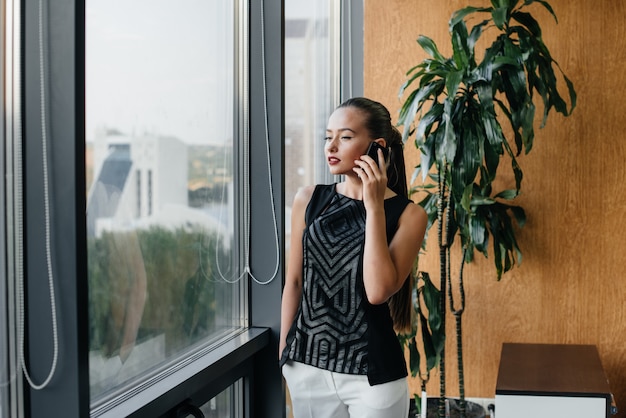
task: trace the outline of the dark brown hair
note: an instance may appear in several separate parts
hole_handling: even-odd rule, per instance
[[[397,194],[408,198],[408,187],[406,177],[402,137],[397,128],[392,124],[390,114],[386,107],[380,103],[363,97],[356,97],[347,100],[338,107],[351,107],[359,110],[366,116],[365,125],[372,139],[384,138],[390,151],[390,163],[387,170],[388,187]],[[410,330],[411,326],[412,293],[413,279],[410,273],[401,289],[390,298],[388,303],[395,330],[399,332]]]

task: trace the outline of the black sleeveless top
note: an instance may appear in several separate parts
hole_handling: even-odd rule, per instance
[[[316,186],[305,213],[306,228],[303,235],[303,294],[296,317],[287,336],[287,345],[281,356],[281,365],[288,359],[338,373],[367,375],[370,385],[388,382],[407,376],[404,354],[395,332],[387,303],[373,305],[368,302],[363,283],[363,258],[366,210],[362,201],[352,199],[337,193],[335,184]],[[410,200],[402,196],[397,195],[384,201],[387,237],[389,243],[396,232],[398,220]]]

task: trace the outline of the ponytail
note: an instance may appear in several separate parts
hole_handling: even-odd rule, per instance
[[[390,139],[387,139],[388,146],[390,150],[390,162],[387,171],[388,183],[388,187],[396,193],[405,197],[408,197],[408,190],[405,167],[402,138],[398,129],[392,126],[391,131]]]
[[[403,144],[401,135],[397,128],[391,126],[393,140],[388,141],[390,152],[390,163],[387,171],[388,183],[388,187],[397,194],[408,198],[408,189],[403,150]],[[399,333],[410,331],[412,326],[411,319],[411,313],[413,308],[412,303],[413,276],[410,274],[405,280],[401,288],[389,299],[388,304],[393,321],[395,331]]]

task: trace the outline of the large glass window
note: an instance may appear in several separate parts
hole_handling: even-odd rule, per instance
[[[86,7],[86,149],[89,306],[89,370],[92,405],[104,401],[130,385],[147,378],[192,350],[221,341],[246,325],[245,280],[240,280],[237,213],[240,194],[234,108],[241,108],[238,81],[238,2],[234,1],[170,0],[87,0]]]

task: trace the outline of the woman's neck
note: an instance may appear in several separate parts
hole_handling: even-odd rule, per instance
[[[362,189],[362,184],[359,180],[355,181],[348,177],[342,183],[337,183],[335,188],[336,192],[351,199],[356,200],[363,200]],[[385,199],[395,196],[396,193],[391,190],[392,189],[387,188],[385,192]]]
[[[337,193],[345,196],[355,200],[363,200],[362,191],[362,183],[358,180],[354,180],[347,176],[344,181],[340,183],[337,183],[336,188]]]

